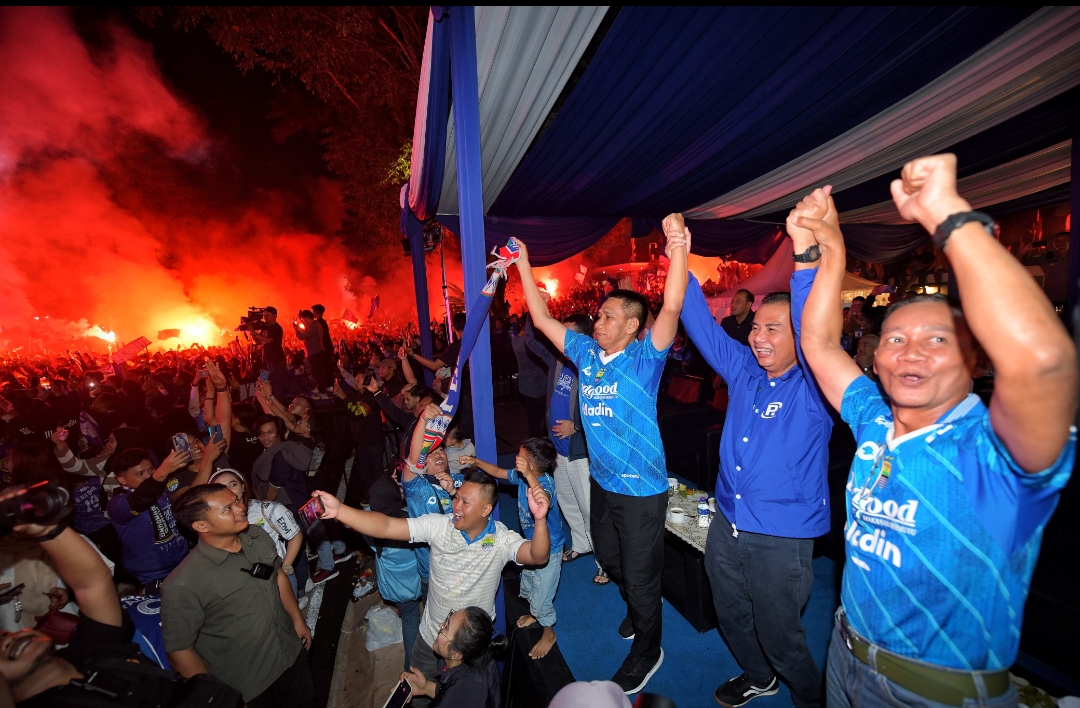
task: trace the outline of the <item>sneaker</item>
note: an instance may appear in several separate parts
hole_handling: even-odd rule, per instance
[[[309,602],[309,597],[305,595],[305,596],[298,599],[298,607],[302,612],[308,606]]]
[[[311,579],[314,585],[319,585],[333,578],[338,577],[339,573],[336,569],[328,571],[320,568],[316,570]]]
[[[311,578],[312,577],[308,577],[305,584],[305,593],[311,593],[314,588],[314,584]]]
[[[622,639],[627,640],[635,638],[635,634],[630,617],[628,613],[619,626],[619,634]]]
[[[664,653],[661,648],[659,657],[652,665],[648,660],[640,659],[632,661],[629,656],[611,680],[622,688],[625,694],[630,695],[641,691],[663,663]]]
[[[347,561],[353,558],[357,555],[357,550],[346,550],[345,553],[339,554],[336,552],[333,553],[334,564],[336,565]]]
[[[739,708],[757,697],[775,695],[779,688],[778,680],[775,676],[764,685],[755,685],[745,673],[737,677],[731,679],[716,689],[714,693],[714,699],[718,704],[727,708]]]

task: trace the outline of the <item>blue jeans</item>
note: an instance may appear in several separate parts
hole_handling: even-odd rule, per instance
[[[551,553],[548,563],[544,566],[533,569],[526,569],[521,574],[520,590],[519,596],[528,600],[530,604],[530,613],[542,627],[549,627],[555,625],[556,615],[553,602],[561,576],[562,550]]]
[[[341,554],[345,553],[347,549],[345,544],[340,538],[340,531],[335,520],[325,520],[311,527],[308,531],[308,542],[314,547],[319,558],[318,567],[323,570],[331,571],[335,568],[334,553]]]
[[[826,669],[826,696],[828,708],[876,708],[881,707],[894,708],[901,706],[912,708],[946,708],[947,704],[940,703],[923,697],[902,687],[873,670],[859,659],[849,650],[837,624],[832,634]],[[1010,708],[1018,705],[1018,696],[1014,685],[1005,694],[983,701],[976,699],[965,699],[962,708]]]
[[[405,652],[404,670],[409,671],[411,667],[412,655],[412,650],[419,632],[420,614],[419,609],[420,599],[411,601],[394,603],[398,609],[402,620],[402,629]]]

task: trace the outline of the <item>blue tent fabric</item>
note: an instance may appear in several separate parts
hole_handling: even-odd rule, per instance
[[[410,183],[413,213],[423,222],[435,215],[442,188],[448,126],[450,90],[450,52],[449,23],[443,21],[442,8],[433,8],[432,14],[433,18],[429,84],[427,90],[426,128],[423,146],[414,146],[414,151],[422,151],[422,167],[416,184]],[[405,208],[409,209],[410,203],[407,198]]]
[[[493,204],[488,214],[504,216],[657,216],[694,207],[800,156],[808,146],[820,145],[887,108],[952,67],[1033,12],[1034,8],[924,8],[626,7],[620,13],[575,90]]]
[[[488,216],[484,218],[485,240],[488,249],[504,245],[510,237],[520,238],[529,249],[529,260],[534,265],[541,266],[553,264],[577,254],[600,239],[618,223],[619,219],[610,217],[587,217],[572,219],[528,217],[513,218]],[[445,227],[456,234],[460,234],[460,218],[456,215],[438,215],[437,220]]]

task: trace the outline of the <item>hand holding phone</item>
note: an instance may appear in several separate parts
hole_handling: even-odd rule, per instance
[[[409,702],[413,694],[413,688],[406,676],[411,676],[412,672],[403,675],[399,683],[395,688],[393,692],[382,708],[404,708]]]

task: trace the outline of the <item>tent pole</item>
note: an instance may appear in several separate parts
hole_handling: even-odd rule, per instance
[[[482,186],[478,88],[474,6],[454,6],[450,9],[451,67],[460,223],[465,303],[467,307],[479,296],[487,280]],[[485,320],[470,358],[474,435],[477,457],[487,460],[495,460],[497,453],[494,423],[489,323]]]
[[[434,354],[431,334],[426,265],[424,245],[423,225],[415,216],[406,204],[404,208],[409,242],[417,310],[417,319],[421,343],[421,355],[427,359],[432,359]],[[429,386],[433,383],[433,373],[424,368],[425,384]]]
[[[1066,321],[1072,320],[1074,328],[1080,329],[1080,315],[1076,309],[1080,300],[1078,296],[1078,280],[1080,280],[1080,229],[1077,225],[1077,221],[1080,216],[1080,122],[1074,132],[1071,150],[1071,178],[1070,223],[1067,301]]]

